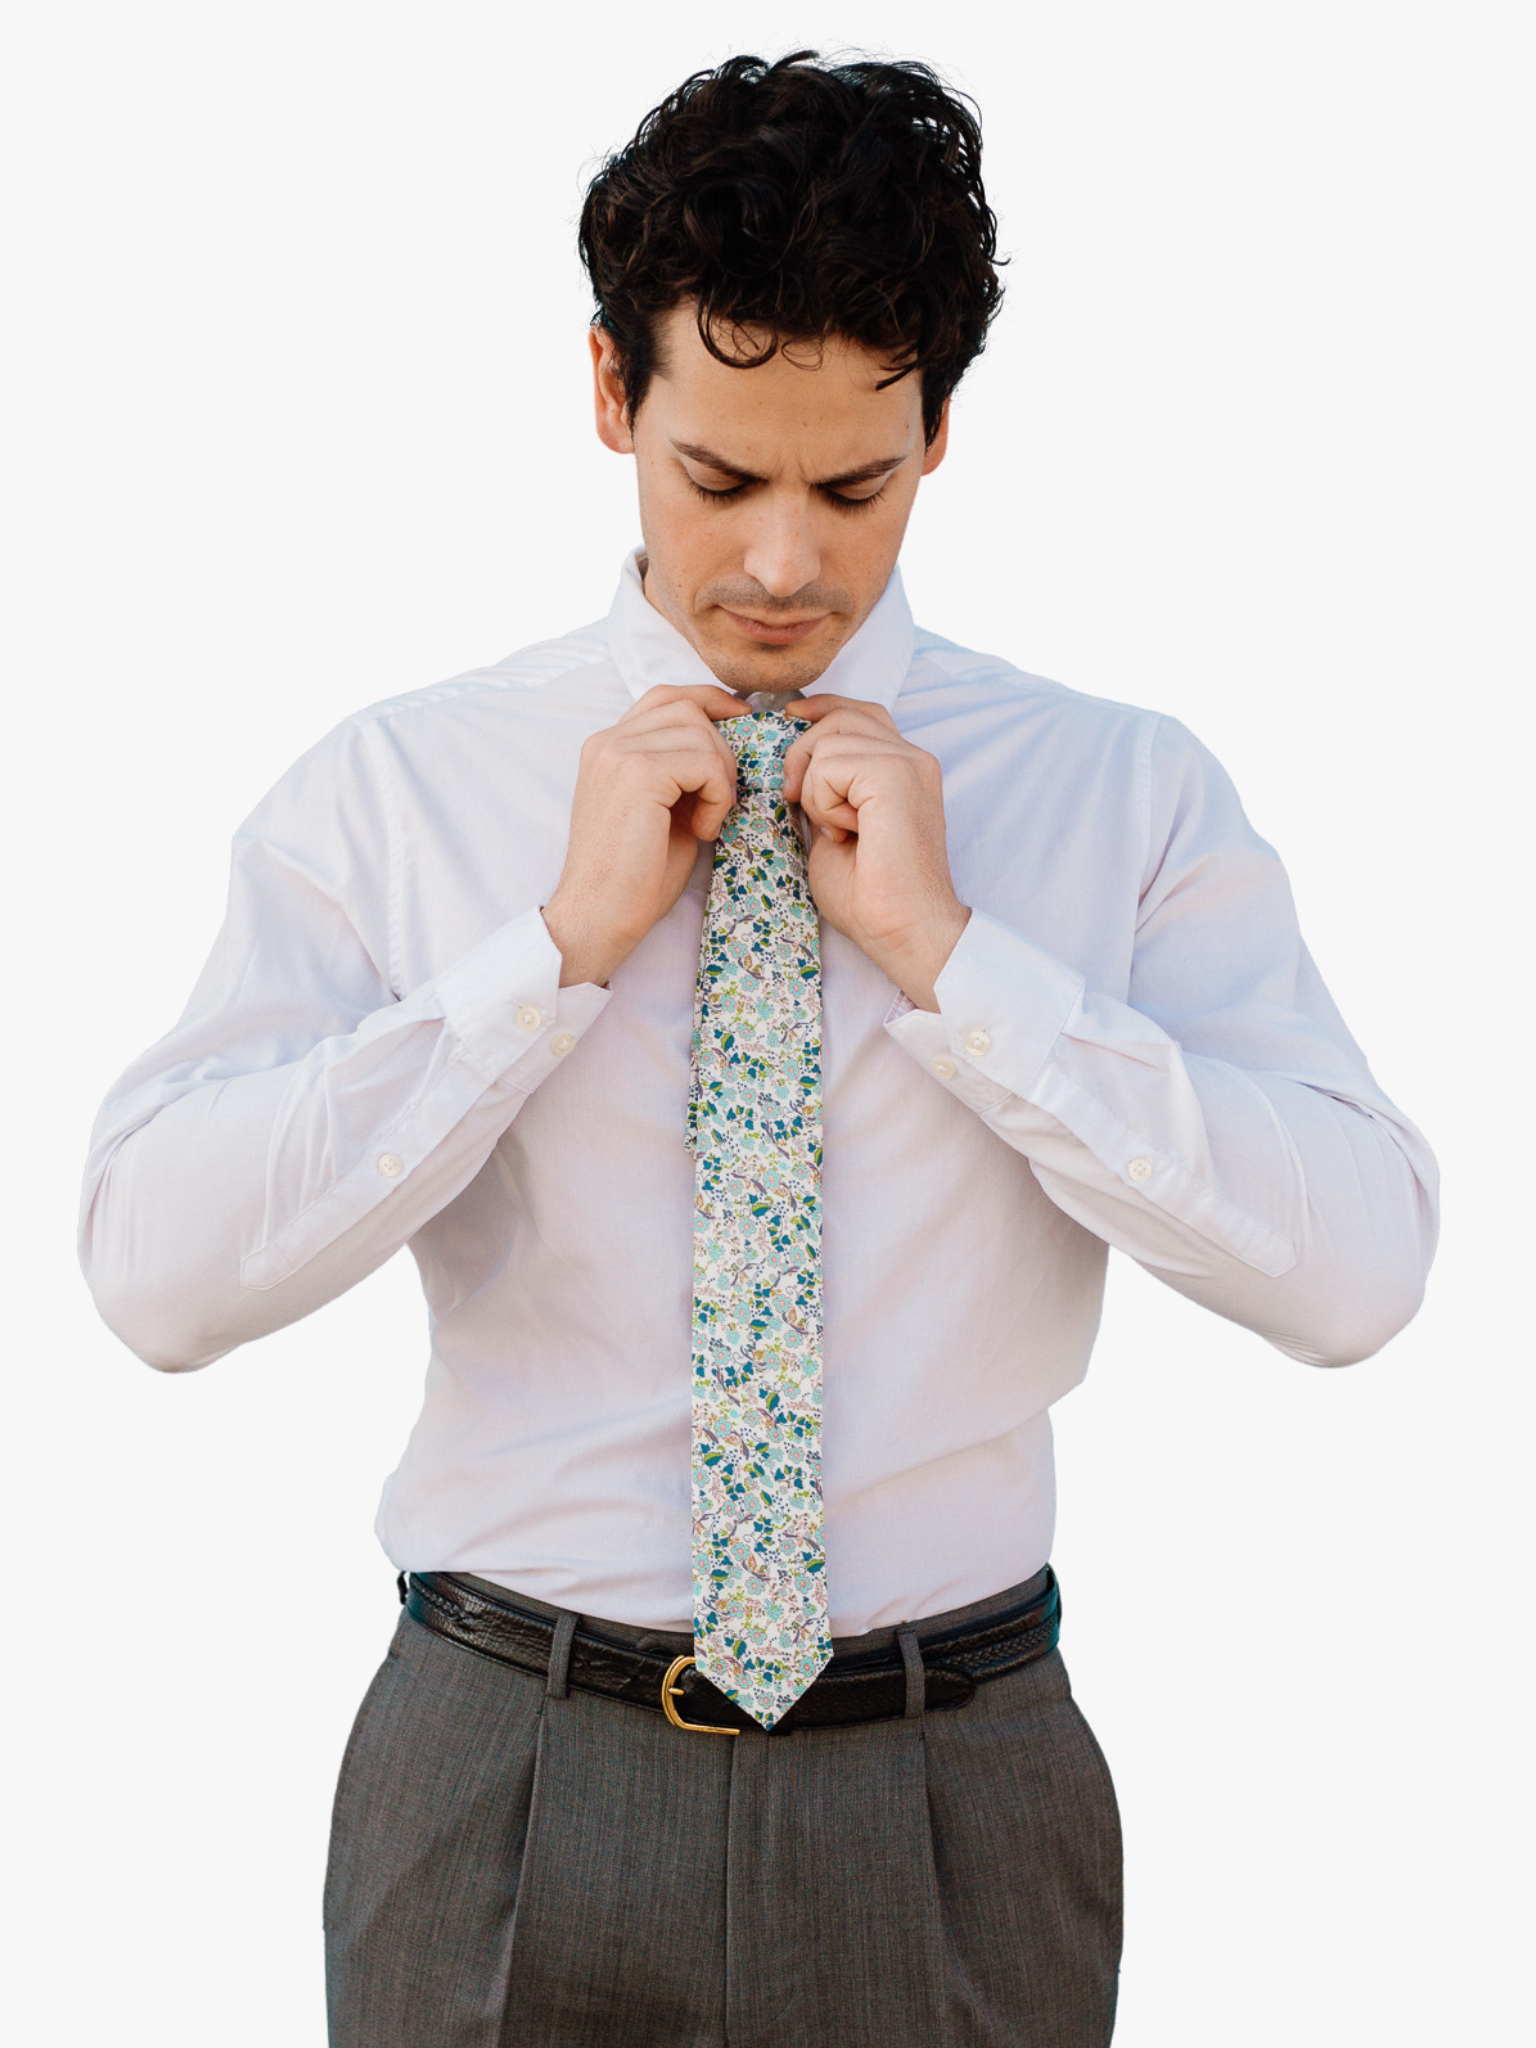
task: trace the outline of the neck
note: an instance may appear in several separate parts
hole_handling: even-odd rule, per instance
[[[745,700],[755,712],[776,712],[782,710],[789,703],[802,700],[805,693],[797,689],[776,691],[762,690],[748,694]]]

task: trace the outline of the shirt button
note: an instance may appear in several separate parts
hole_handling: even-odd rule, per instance
[[[955,1060],[946,1056],[940,1056],[933,1059],[931,1063],[931,1072],[941,1080],[948,1080],[954,1077],[957,1070]]]
[[[539,1028],[542,1022],[542,1012],[535,1006],[525,1003],[518,1006],[515,1015],[516,1024],[520,1030],[531,1033]]]
[[[989,1033],[982,1029],[976,1029],[967,1033],[963,1042],[965,1052],[972,1057],[980,1057],[990,1050],[992,1041]]]
[[[403,1162],[399,1156],[391,1152],[386,1152],[380,1155],[376,1163],[378,1173],[385,1178],[394,1178],[403,1171]]]
[[[554,1035],[549,1042],[550,1049],[554,1054],[563,1056],[574,1048],[576,1041],[575,1035],[567,1030],[562,1030]]]
[[[1145,1157],[1137,1157],[1130,1161],[1126,1170],[1132,1180],[1139,1183],[1149,1179],[1153,1171],[1152,1162]]]

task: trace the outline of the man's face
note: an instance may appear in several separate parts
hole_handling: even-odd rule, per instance
[[[606,446],[636,455],[647,598],[687,638],[720,681],[737,692],[802,689],[819,677],[879,600],[894,566],[920,479],[943,459],[948,413],[931,448],[923,440],[920,372],[878,389],[890,370],[880,355],[840,338],[782,349],[760,368],[741,369],[720,362],[702,345],[692,305],[677,307],[658,322],[658,371],[631,423],[606,332],[592,330],[598,431]]]

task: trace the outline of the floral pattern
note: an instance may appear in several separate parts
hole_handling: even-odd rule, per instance
[[[738,797],[717,844],[697,982],[688,1133],[696,1164],[693,1384],[694,1639],[698,1670],[768,1729],[811,1683],[830,1656],[820,1471],[821,1347],[821,1005],[818,924],[807,881],[805,851],[781,790],[784,751],[805,723],[777,712],[725,720],[721,729],[738,754]]]

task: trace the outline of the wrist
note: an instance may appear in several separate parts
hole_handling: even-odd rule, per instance
[[[885,957],[876,956],[876,963],[917,1008],[936,1014],[939,1008],[935,985],[969,922],[972,911],[957,900],[936,912],[921,928],[899,946],[887,950]]]
[[[618,946],[610,936],[592,932],[572,905],[562,902],[558,891],[541,909],[541,917],[561,959],[559,986],[566,987],[582,984],[605,986],[629,949]]]

